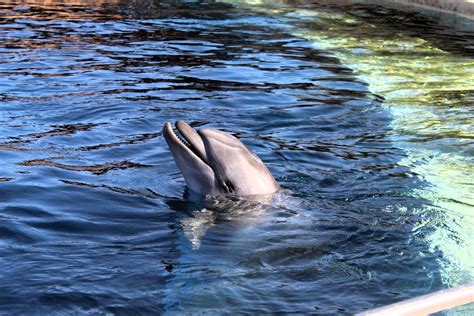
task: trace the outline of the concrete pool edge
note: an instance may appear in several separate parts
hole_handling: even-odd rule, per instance
[[[455,14],[469,19],[474,20],[474,0],[411,0],[394,0],[390,2],[405,4],[432,10],[440,11],[441,12]]]
[[[326,4],[341,4],[364,3],[369,3],[375,5],[392,7],[393,8],[407,9],[429,15],[439,16],[440,14],[451,15],[469,20],[470,22],[474,22],[474,0],[339,0],[335,1],[327,0],[316,0],[317,3]],[[307,0],[295,1],[304,4]],[[283,0],[282,2],[288,2]]]
[[[453,28],[460,31],[470,31],[474,30],[474,0],[381,0],[377,1],[369,0],[368,2],[376,5],[380,5],[402,10],[419,13],[432,18],[437,19],[440,24]]]
[[[439,23],[457,30],[463,31],[465,30],[470,31],[474,30],[474,0],[350,0],[345,3],[366,3],[374,5],[383,6],[399,10],[419,13],[432,18],[437,19]]]
[[[474,302],[474,281],[454,288],[450,288],[417,297],[392,304],[356,314],[356,316],[367,316],[408,315],[425,315],[439,312]]]

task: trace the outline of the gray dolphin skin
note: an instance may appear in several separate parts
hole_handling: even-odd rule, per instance
[[[262,161],[237,138],[227,133],[213,129],[202,129],[197,131],[180,119],[175,124],[177,130],[181,136],[175,133],[170,123],[164,123],[163,134],[173,155],[175,161],[182,173],[189,189],[203,195],[229,195],[242,196],[271,194],[278,191],[280,187]]]

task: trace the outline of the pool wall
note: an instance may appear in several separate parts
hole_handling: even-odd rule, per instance
[[[419,6],[430,9],[434,9],[443,11],[453,13],[472,19],[474,19],[474,0],[400,0],[391,2],[396,2],[409,4]]]
[[[405,11],[417,12],[437,19],[443,24],[459,30],[474,30],[474,0],[340,0],[336,1],[324,0],[318,0],[317,2],[322,4],[327,3],[328,5],[339,4],[367,3],[375,5],[390,7]],[[289,3],[302,3],[307,2],[306,0],[296,1],[283,1]]]
[[[371,3],[409,11],[417,12],[436,19],[442,24],[453,28],[457,30],[474,30],[474,0],[383,0],[381,1],[366,1]]]

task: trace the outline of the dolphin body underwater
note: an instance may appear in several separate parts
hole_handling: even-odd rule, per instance
[[[199,194],[212,196],[227,195],[239,196],[268,195],[277,192],[280,187],[264,163],[237,138],[225,132],[213,129],[202,129],[197,131],[180,119],[175,124],[177,130],[181,136],[175,133],[170,123],[164,123],[163,134],[173,155],[174,159],[182,174],[189,189]]]

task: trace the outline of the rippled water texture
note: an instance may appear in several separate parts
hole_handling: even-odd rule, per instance
[[[349,314],[473,280],[473,186],[472,169],[473,145],[472,114],[474,70],[473,61],[474,33],[454,31],[420,15],[367,6],[271,5],[239,3],[113,2],[2,1],[0,9],[0,307],[6,313],[145,313],[204,312]],[[269,202],[238,198],[202,201],[185,190],[185,184],[160,133],[163,122],[184,119],[196,127],[220,128],[239,137],[263,159],[284,189]]]

